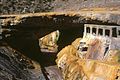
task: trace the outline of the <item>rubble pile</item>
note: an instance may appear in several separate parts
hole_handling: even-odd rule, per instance
[[[46,0],[1,0],[0,3],[0,14],[16,14],[29,13],[33,13],[47,11],[52,7],[48,6],[50,5],[50,1]]]

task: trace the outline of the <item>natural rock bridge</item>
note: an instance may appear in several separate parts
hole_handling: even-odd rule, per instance
[[[57,12],[36,13],[25,14],[15,15],[1,15],[0,18],[0,30],[1,34],[0,34],[2,38],[1,39],[1,44],[4,45],[6,45],[3,43],[7,43],[10,46],[16,50],[17,50],[25,55],[26,55],[32,59],[37,60],[39,63],[40,61],[41,66],[44,66],[49,65],[50,60],[54,62],[56,58],[56,54],[53,59],[53,57],[48,57],[51,56],[47,54],[45,55],[41,54],[38,43],[38,39],[53,31],[58,30],[60,30],[61,34],[60,40],[59,40],[58,44],[60,49],[59,50],[70,43],[76,38],[82,36],[83,30],[83,25],[88,23],[91,24],[97,24],[116,25],[120,25],[120,14],[118,9],[110,8],[100,8],[94,9],[96,8],[93,8],[89,9],[83,9],[79,11]],[[47,59],[46,57],[47,55]]]
[[[105,24],[120,25],[120,14],[118,8],[117,10],[113,8],[107,9],[109,8],[100,8],[94,9],[96,8],[92,8],[90,9],[85,9],[78,11],[74,12],[76,11],[71,12],[73,11],[63,12],[54,12],[38,13],[23,14],[17,15],[1,15],[0,17],[1,21],[2,25],[1,23],[2,28],[13,29],[17,29],[19,32],[19,30],[24,31],[28,30],[29,32],[29,30],[32,32],[37,32],[37,31],[41,33],[39,35],[40,37],[47,34],[52,31],[59,29],[63,29],[72,28],[72,27],[74,28],[78,27],[81,28],[81,24],[87,23],[92,24]],[[33,30],[30,30],[31,28]]]
[[[9,45],[13,46],[14,47],[18,50],[22,51],[22,52],[33,56],[37,56],[37,54],[29,54],[29,52],[34,53],[38,53],[39,51],[38,39],[53,31],[58,30],[60,30],[61,34],[60,39],[58,43],[60,45],[59,50],[70,43],[75,39],[78,37],[82,36],[83,30],[83,25],[88,23],[91,24],[98,24],[115,25],[120,25],[120,16],[119,9],[117,8],[91,8],[89,9],[82,9],[79,11],[57,12],[36,13],[25,14],[15,15],[2,15],[0,16],[1,26],[1,35],[3,40],[2,41],[9,43]],[[22,42],[23,44],[19,43]],[[65,41],[62,40],[64,39]],[[25,50],[30,50],[28,51]]]

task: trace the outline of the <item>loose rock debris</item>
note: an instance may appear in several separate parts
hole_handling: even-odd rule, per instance
[[[28,58],[27,58],[17,51],[8,46],[4,46],[6,47],[0,47],[0,80],[38,80],[42,78],[42,80],[45,80],[45,78],[42,73],[41,70],[41,68],[39,64],[33,61]]]

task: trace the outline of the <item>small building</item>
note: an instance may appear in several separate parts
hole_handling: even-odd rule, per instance
[[[120,48],[120,26],[103,25],[90,24],[85,24],[84,27],[84,32],[83,37],[80,41],[79,49],[78,50],[80,54],[80,57],[87,56],[87,58],[102,60],[103,59],[109,55],[109,51],[112,50],[119,50]],[[95,45],[92,45],[93,44]],[[89,56],[91,57],[88,57]]]

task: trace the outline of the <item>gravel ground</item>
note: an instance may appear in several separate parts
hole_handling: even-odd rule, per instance
[[[99,8],[103,7],[101,8],[110,7],[116,7],[120,6],[120,0],[55,0],[52,4],[51,6],[54,6],[52,10],[55,11],[69,11],[67,10],[72,11],[70,10],[75,11],[77,11],[84,8],[89,8],[87,9],[92,8],[94,7],[95,8]]]
[[[99,7],[116,7],[120,6],[120,0],[0,0],[0,14],[17,14],[32,13],[42,12],[55,11],[64,11],[73,10],[71,11],[76,10],[74,11],[79,10],[83,8]]]
[[[0,14],[16,14],[29,13],[33,13],[47,11],[50,9],[49,4],[50,6],[50,2],[49,1],[51,0],[0,0]]]
[[[54,11],[64,11],[68,10],[66,11],[71,10],[79,10],[83,8],[98,7],[116,7],[120,6],[120,0],[0,0],[0,14],[16,14],[31,13],[43,12]]]

